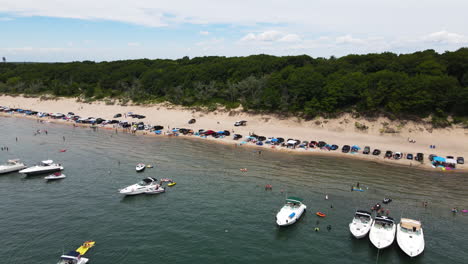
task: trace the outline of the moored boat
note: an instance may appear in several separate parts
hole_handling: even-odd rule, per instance
[[[278,226],[286,226],[294,224],[301,216],[303,214],[307,207],[302,203],[302,199],[297,197],[289,197],[286,199],[286,203],[279,211],[276,216],[276,222]]]
[[[74,251],[70,251],[70,252],[61,256],[59,262],[56,264],[84,264],[88,263],[89,259],[82,256],[88,251],[88,250],[94,246],[95,242],[93,241],[86,241],[78,249]]]
[[[62,172],[56,172],[52,174],[43,178],[46,180],[55,180],[62,179],[66,178],[66,175],[61,173]]]
[[[52,160],[44,160],[46,161],[42,161],[40,165],[38,165],[21,170],[18,172],[28,175],[33,175],[49,173],[63,170],[65,168],[59,164],[54,164]]]
[[[131,185],[119,190],[120,193],[126,195],[135,195],[144,193],[151,190],[153,188],[157,185],[159,185],[156,179],[152,177],[148,177],[143,179],[143,180],[136,184]]]
[[[424,250],[425,244],[422,226],[420,221],[414,220],[412,219],[402,218],[397,226],[397,232],[396,236],[397,238],[397,242],[402,251],[406,253],[409,257],[415,257],[421,254]]]
[[[141,163],[140,163],[136,165],[136,170],[137,172],[141,172],[145,170],[146,166],[145,164]]]
[[[18,159],[11,159],[13,160],[8,160],[6,164],[4,164],[0,165],[0,174],[3,174],[18,171],[23,169],[27,166]]]
[[[376,216],[369,233],[369,238],[371,242],[376,248],[381,249],[385,248],[391,245],[395,239],[396,227],[395,223],[393,218],[385,216]]]
[[[374,220],[372,219],[371,214],[370,212],[362,210],[357,210],[352,221],[349,225],[349,228],[351,233],[355,238],[359,239],[365,237],[369,232],[371,228],[372,224]]]

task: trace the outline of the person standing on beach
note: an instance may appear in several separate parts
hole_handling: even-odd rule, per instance
[[[63,136],[63,141],[65,141],[65,136]]]
[[[18,137],[16,137],[16,142],[18,142]]]

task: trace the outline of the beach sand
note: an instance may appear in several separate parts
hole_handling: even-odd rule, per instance
[[[374,120],[367,120],[363,118],[353,118],[349,113],[335,119],[328,119],[320,118],[308,121],[295,117],[283,118],[268,114],[251,114],[238,109],[234,110],[203,111],[167,104],[145,105],[109,105],[103,102],[83,103],[71,98],[62,98],[58,100],[42,100],[35,98],[0,96],[0,105],[51,113],[64,113],[72,112],[82,117],[100,117],[104,119],[113,119],[114,114],[131,112],[147,116],[142,120],[124,117],[115,119],[133,122],[142,121],[147,124],[164,126],[164,130],[175,128],[190,128],[196,131],[200,129],[219,131],[225,130],[247,136],[251,133],[268,137],[278,137],[298,139],[302,141],[324,141],[330,144],[336,144],[341,148],[337,151],[330,151],[315,149],[289,149],[277,147],[273,149],[268,145],[261,147],[249,143],[244,145],[284,152],[290,154],[316,154],[355,158],[434,170],[427,158],[431,154],[436,154],[444,157],[448,155],[468,158],[468,130],[461,127],[453,127],[441,129],[433,129],[428,125],[422,123],[394,121],[382,117]],[[415,154],[419,152],[424,153],[426,161],[422,164],[416,161],[384,159],[383,154],[388,150]],[[379,157],[370,155],[342,153],[341,146],[346,145],[358,145],[362,149],[366,146],[370,146],[372,150],[377,148],[383,152]],[[232,140],[232,137],[217,139],[210,137],[204,139],[192,136],[193,138],[234,145],[241,142]],[[247,126],[235,127],[234,123],[240,120],[247,120]],[[457,171],[468,171],[468,166],[457,164]],[[369,128],[363,131],[356,128],[356,122]],[[196,118],[196,124],[187,124],[191,118]],[[407,139],[414,139],[417,143],[409,143]],[[435,145],[437,149],[430,149],[429,145]],[[384,130],[396,132],[385,134]],[[75,123],[62,121],[66,123]]]

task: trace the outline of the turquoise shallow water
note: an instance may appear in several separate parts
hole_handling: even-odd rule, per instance
[[[52,124],[40,124],[32,120],[0,118],[0,146],[9,146],[9,151],[0,151],[0,161],[19,157],[30,165],[48,158],[64,164],[67,178],[61,181],[46,183],[41,176],[25,177],[16,173],[0,176],[0,232],[3,242],[0,252],[1,263],[55,263],[62,252],[75,249],[85,240],[94,240],[98,243],[86,254],[94,264],[109,263],[284,263],[293,261],[297,263],[467,263],[466,238],[468,215],[451,215],[450,207],[468,208],[467,186],[468,178],[466,174],[430,172],[390,166],[362,161],[330,157],[295,155],[264,151],[260,156],[249,148],[240,148],[181,138],[151,137],[140,137],[103,130],[99,131]],[[394,201],[388,206],[392,216],[399,220],[401,216],[419,219],[423,222],[427,247],[424,254],[414,259],[407,258],[396,245],[378,252],[367,239],[354,240],[349,233],[348,225],[356,208],[367,208],[389,195]],[[173,178],[178,184],[162,195],[123,197],[116,191],[147,176]],[[286,195],[301,196],[308,207],[306,215],[294,226],[280,229],[275,226],[275,214],[282,206]],[[133,168],[140,161],[156,167],[138,175]],[[350,192],[350,185],[358,181],[368,189],[364,192]],[[32,135],[36,129],[48,129],[48,135]],[[313,214],[317,211],[325,212],[328,216],[322,220]],[[263,186],[268,183],[273,184],[273,191],[264,191]],[[245,174],[238,170],[246,166],[250,170]],[[428,209],[420,206],[426,199],[429,204]],[[315,226],[320,226],[321,232],[313,232]],[[332,225],[332,231],[326,231],[326,225]],[[324,200],[325,193],[329,194],[330,200]],[[68,149],[64,154],[58,151],[63,148]]]

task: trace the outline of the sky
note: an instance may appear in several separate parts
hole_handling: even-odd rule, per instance
[[[468,0],[243,0],[53,0],[0,0],[0,57],[6,57],[7,61],[17,61],[60,62],[89,60],[100,61],[147,58],[151,59],[162,58],[176,59],[184,57],[213,56],[246,56],[254,54],[289,55],[308,55],[314,57],[324,57],[383,52],[408,53],[432,48],[438,52],[451,51],[468,46]]]

